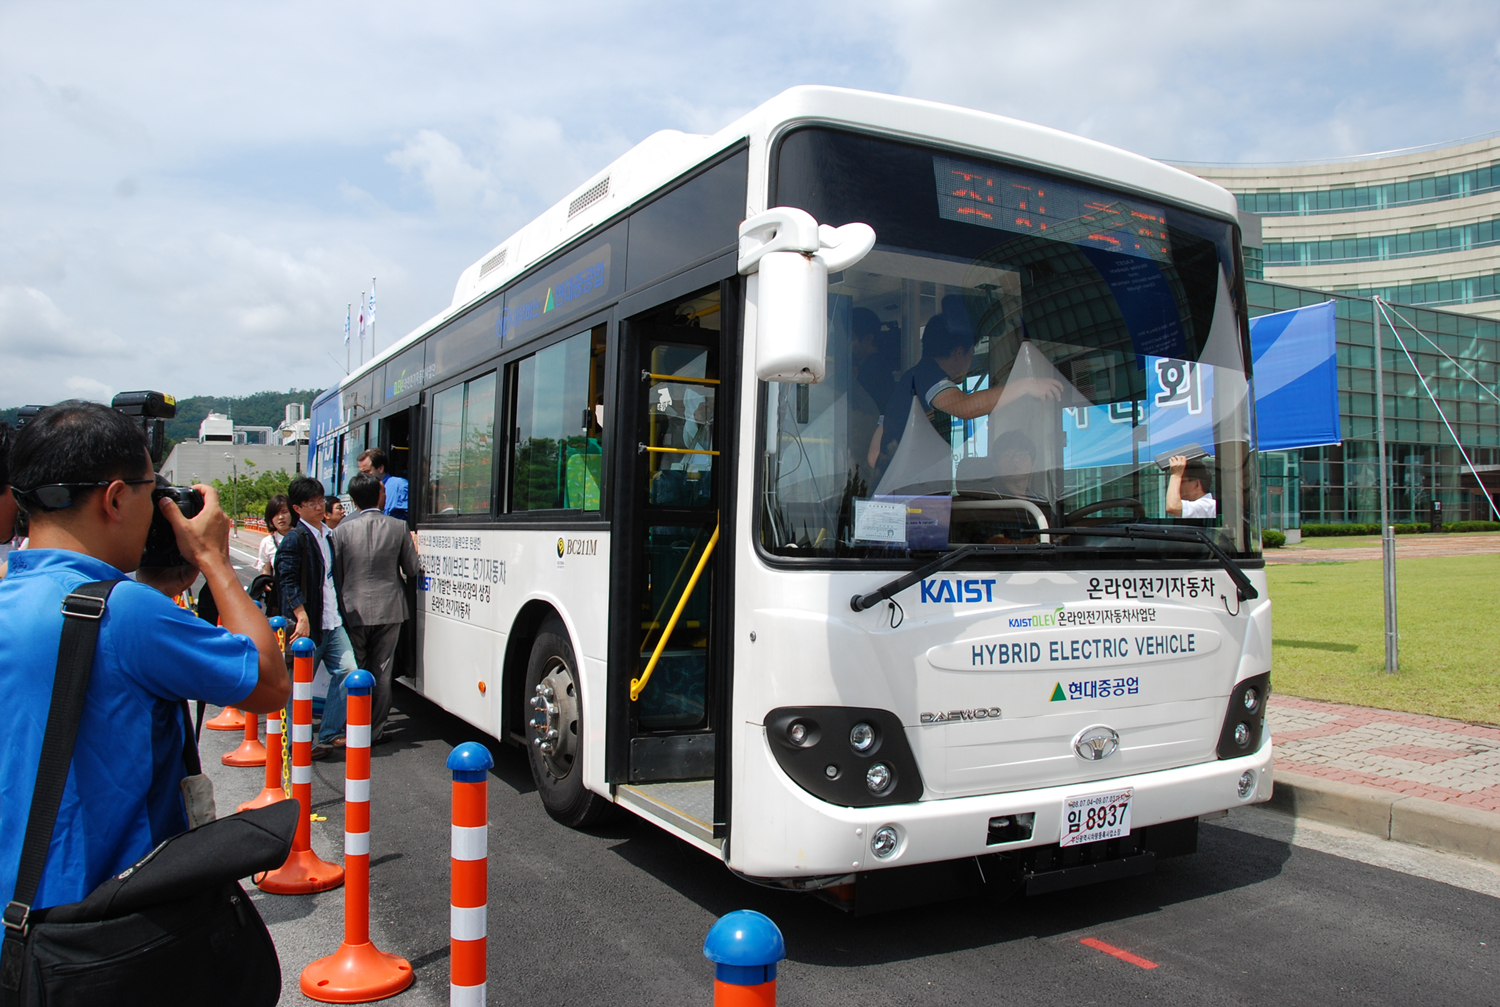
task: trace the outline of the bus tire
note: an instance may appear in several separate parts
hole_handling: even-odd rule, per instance
[[[578,665],[568,633],[560,619],[552,615],[539,626],[528,663],[524,693],[527,703],[527,751],[531,772],[544,807],[551,818],[571,828],[587,827],[600,821],[610,811],[610,802],[587,789],[582,779],[583,753],[582,708],[578,677]]]

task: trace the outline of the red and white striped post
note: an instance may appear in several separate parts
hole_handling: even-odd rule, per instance
[[[332,1003],[364,1003],[392,996],[409,986],[414,976],[410,964],[399,956],[379,951],[369,937],[370,728],[371,696],[375,678],[366,670],[356,670],[346,677],[347,709],[345,762],[345,938],[336,953],[313,962],[302,971],[300,982],[301,993],[313,1000]]]
[[[313,659],[316,648],[311,639],[305,637],[294,640],[289,649],[293,656],[292,743],[292,797],[300,803],[302,812],[288,859],[281,867],[254,880],[261,890],[275,894],[306,894],[335,888],[344,881],[344,868],[323,861],[312,851],[310,839],[311,788],[311,738]]]
[[[450,942],[450,1007],[483,1007],[486,1001],[487,957],[487,777],[494,760],[486,747],[476,742],[464,742],[451,752],[446,764],[453,772],[452,797]]]

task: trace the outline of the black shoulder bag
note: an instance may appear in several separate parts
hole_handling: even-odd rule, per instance
[[[0,954],[0,1003],[7,1007],[200,1004],[208,997],[219,1007],[268,1007],[279,1001],[281,970],[268,930],[237,880],[281,865],[287,857],[301,810],[294,799],[214,821],[164,841],[137,863],[103,882],[82,901],[35,910],[29,908],[41,881],[72,756],[107,599],[118,580],[83,585],[63,601],[64,622],[51,703],[13,899],[3,911],[4,939]],[[199,769],[191,722],[186,724],[184,755],[190,773]]]

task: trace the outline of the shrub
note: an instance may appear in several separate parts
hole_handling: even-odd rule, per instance
[[[1489,532],[1500,531],[1500,522],[1492,521],[1476,521],[1445,522],[1442,527],[1445,532],[1459,533],[1472,532]]]
[[[1379,534],[1379,527],[1375,524],[1304,524],[1301,529],[1304,537],[1335,536],[1364,535],[1372,535]]]
[[[1273,529],[1265,529],[1262,533],[1263,548],[1280,548],[1286,544],[1286,537],[1283,532]]]

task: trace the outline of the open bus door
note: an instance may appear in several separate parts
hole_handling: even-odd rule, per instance
[[[725,283],[633,315],[623,322],[621,332],[611,585],[612,611],[607,773],[619,799],[708,843],[722,836],[728,815],[727,724],[729,677],[728,516],[732,469],[730,457],[734,354],[725,307],[734,285]]]
[[[408,528],[414,531],[416,527],[420,444],[413,432],[423,429],[420,422],[421,408],[418,403],[383,416],[379,424],[378,443],[387,458],[386,471],[388,475],[401,477],[408,481]],[[406,591],[408,610],[414,616],[402,625],[396,651],[394,677],[408,676],[421,689],[420,649],[416,646],[417,583],[408,581]]]

